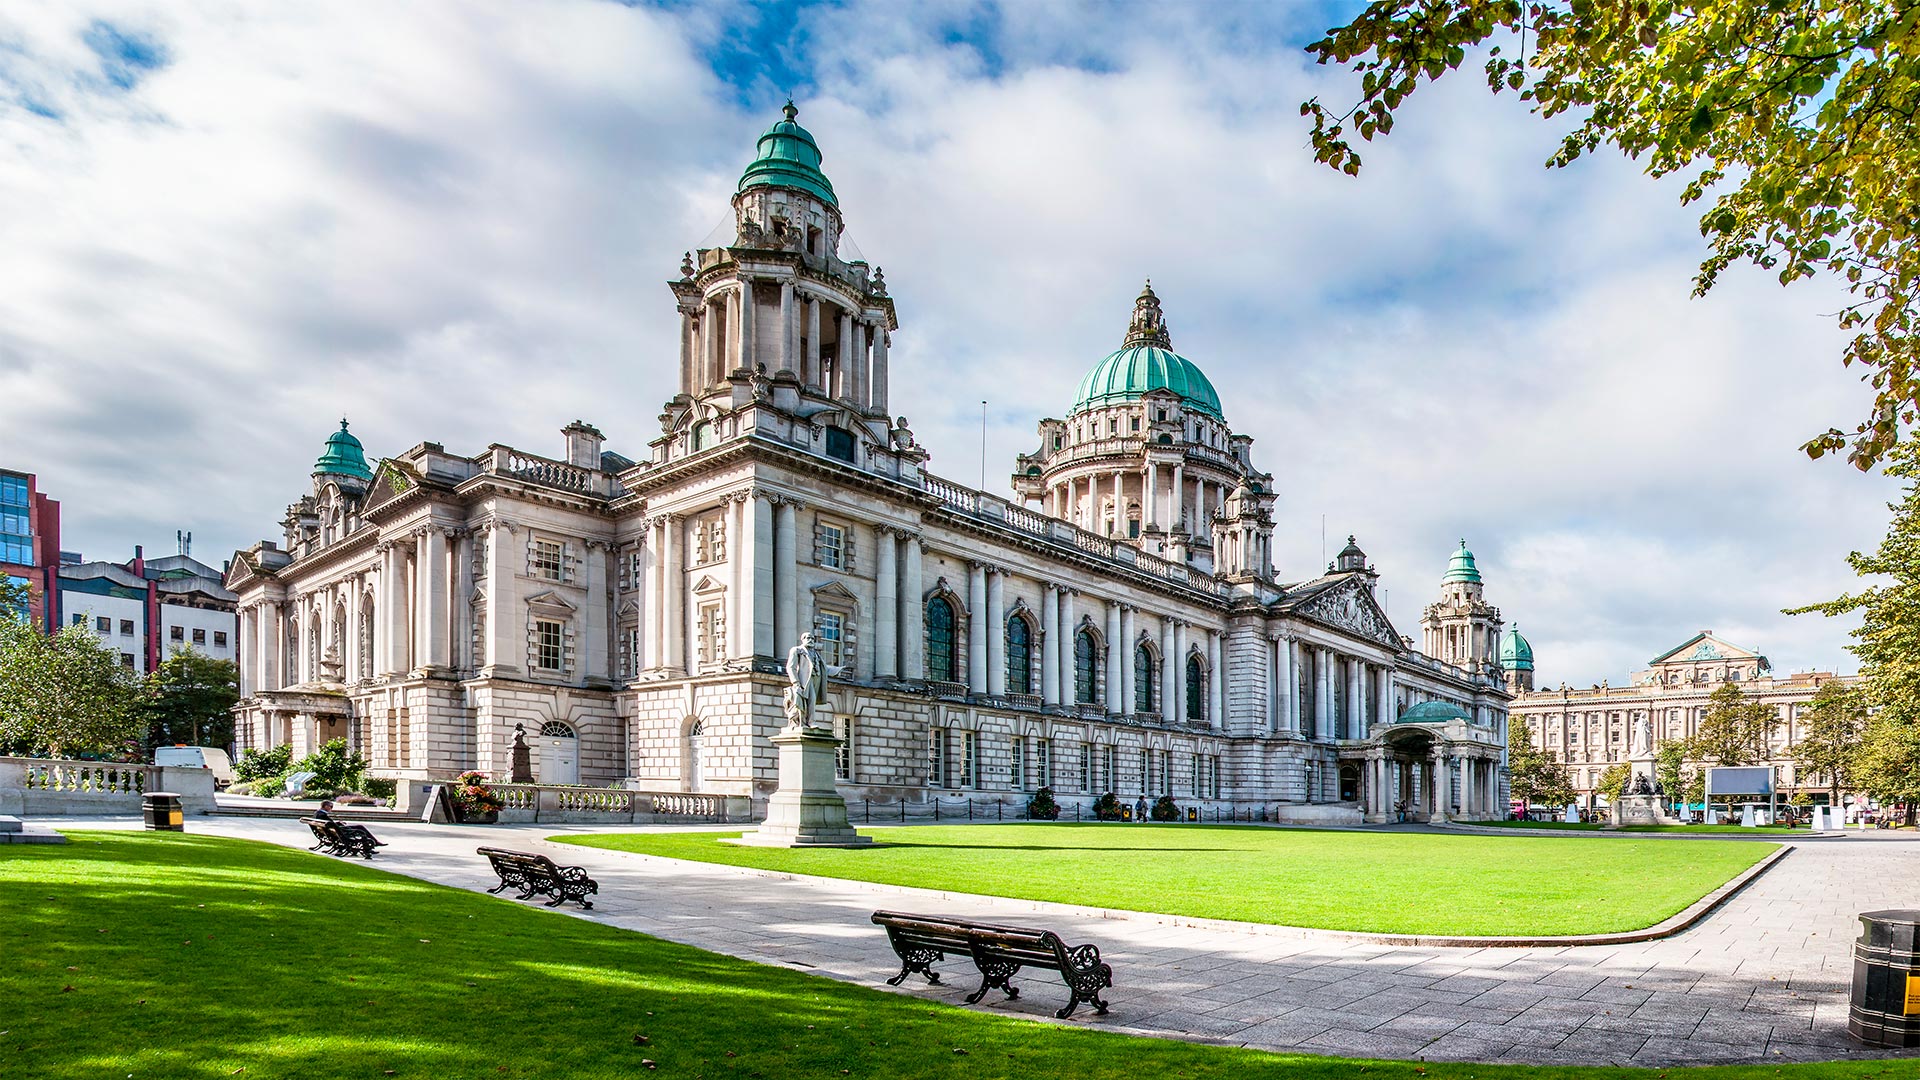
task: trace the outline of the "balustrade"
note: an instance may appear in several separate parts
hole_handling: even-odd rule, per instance
[[[152,774],[157,767],[137,764],[79,762],[44,759],[26,759],[23,787],[28,790],[75,793],[140,795],[154,786]]]

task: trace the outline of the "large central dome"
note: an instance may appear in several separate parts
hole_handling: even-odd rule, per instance
[[[1214,386],[1195,364],[1172,350],[1159,301],[1149,283],[1138,299],[1124,347],[1108,355],[1083,378],[1070,414],[1141,399],[1150,391],[1164,389],[1175,393],[1189,406],[1214,417],[1224,419],[1220,401]]]

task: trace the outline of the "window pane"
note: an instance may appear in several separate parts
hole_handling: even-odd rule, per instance
[[[926,617],[926,676],[929,680],[951,682],[956,681],[955,634],[955,615],[952,605],[944,598],[936,597],[928,602]]]
[[[1077,632],[1075,639],[1075,700],[1080,703],[1091,704],[1095,702],[1096,678],[1096,645],[1090,632],[1083,629]]]
[[[1025,619],[1015,616],[1009,620],[1007,628],[1008,654],[1008,666],[1007,679],[1009,693],[1031,694],[1031,668],[1030,629]]]

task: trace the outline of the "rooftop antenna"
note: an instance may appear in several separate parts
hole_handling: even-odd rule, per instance
[[[191,547],[192,536],[191,532],[182,532],[176,529],[176,538],[178,549],[178,554],[182,556],[189,556]]]

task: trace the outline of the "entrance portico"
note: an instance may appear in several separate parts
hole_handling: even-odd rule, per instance
[[[1341,751],[1342,771],[1357,765],[1360,779],[1359,796],[1364,820],[1370,823],[1409,821],[1441,823],[1450,819],[1487,820],[1501,816],[1504,738],[1493,726],[1476,723],[1466,710],[1449,702],[1429,701],[1416,704],[1391,724],[1379,725],[1368,739]]]

